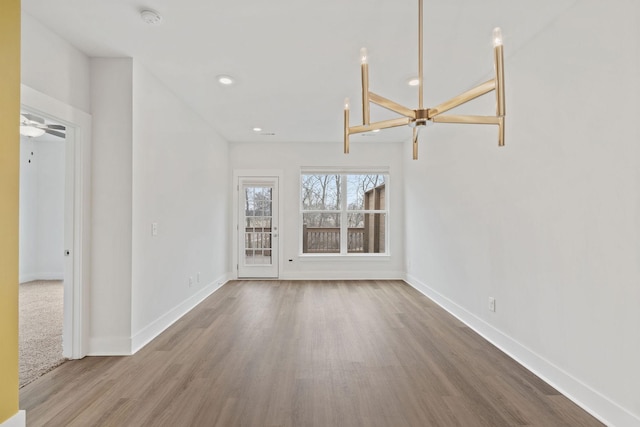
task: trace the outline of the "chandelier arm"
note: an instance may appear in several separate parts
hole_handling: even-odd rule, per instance
[[[405,117],[372,123],[368,125],[356,126],[348,128],[345,132],[347,132],[350,134],[354,134],[368,132],[379,129],[386,129],[396,127],[405,126],[410,123],[411,119]]]
[[[475,87],[433,108],[429,109],[429,119],[433,118],[443,113],[466,103],[474,99],[493,91],[496,87],[496,83],[495,79],[492,79]]]
[[[423,0],[419,0],[419,9],[418,14],[419,18],[418,27],[418,59],[419,97],[419,108],[420,110],[424,109],[423,101],[424,97],[423,74]]]
[[[495,117],[491,116],[456,115],[443,115],[432,118],[433,123],[444,123],[467,124],[473,124],[498,125],[499,127],[498,145],[501,147],[505,145],[505,116],[499,116]]]
[[[373,103],[392,111],[412,119],[416,119],[416,114],[415,110],[410,109],[395,102],[385,98],[372,92],[369,92],[369,100]]]
[[[444,123],[467,124],[477,124],[500,125],[503,121],[502,117],[487,116],[467,115],[443,115],[441,116],[433,117],[432,120],[435,123]]]

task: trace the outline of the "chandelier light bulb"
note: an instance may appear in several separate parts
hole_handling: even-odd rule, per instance
[[[345,110],[349,110],[350,107],[349,98],[345,98],[344,103],[344,108]]]
[[[366,48],[364,46],[360,51],[360,57],[362,64],[366,64],[368,60],[368,53]]]
[[[503,38],[501,28],[497,27],[493,29],[492,38],[494,47],[501,46],[503,43]]]

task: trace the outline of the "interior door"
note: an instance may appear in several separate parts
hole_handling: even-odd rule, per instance
[[[272,177],[259,178],[253,177],[240,177],[238,188],[239,193],[238,246],[239,250],[238,259],[238,278],[278,278],[278,177]]]

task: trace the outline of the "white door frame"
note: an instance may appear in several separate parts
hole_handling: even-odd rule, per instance
[[[238,236],[239,224],[239,198],[240,178],[263,178],[267,179],[272,178],[277,179],[278,185],[278,201],[279,223],[284,225],[283,192],[284,183],[282,170],[265,169],[238,169],[233,171],[233,180],[232,203],[233,209],[232,234],[232,258],[233,274],[236,279],[238,278],[239,254]],[[283,255],[284,239],[283,227],[279,227],[278,234],[278,246],[277,250],[278,264],[278,275],[283,271]]]
[[[21,108],[60,123],[67,127],[67,134],[65,176],[65,248],[71,252],[65,259],[64,317],[63,324],[63,357],[75,359],[83,358],[87,353],[88,337],[88,292],[90,272],[90,179],[91,153],[90,147],[91,129],[91,116],[86,113],[25,85],[21,85]]]

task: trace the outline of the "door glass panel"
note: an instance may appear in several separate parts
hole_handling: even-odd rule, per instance
[[[272,253],[272,188],[267,186],[244,186],[245,193],[244,256],[244,264],[249,265],[272,265]]]

